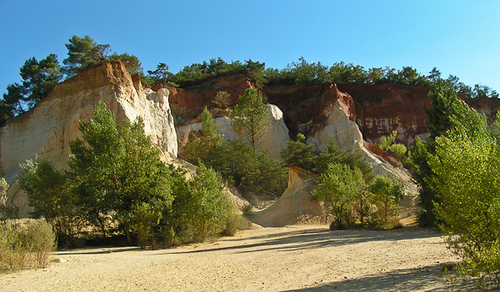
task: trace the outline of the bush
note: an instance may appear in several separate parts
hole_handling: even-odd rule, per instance
[[[56,238],[51,225],[45,221],[29,221],[26,226],[20,226],[9,223],[4,223],[0,225],[0,269],[17,270],[29,267],[46,267],[49,261],[48,260],[50,252],[54,250]]]
[[[426,178],[428,183],[437,194],[434,211],[438,220],[438,225],[443,232],[448,235],[448,242],[452,251],[464,260],[456,267],[460,278],[474,280],[479,287],[494,286],[500,286],[500,182],[498,174],[500,170],[500,136],[498,130],[500,125],[498,117],[494,127],[488,127],[485,117],[475,111],[464,106],[456,109],[455,114],[452,118],[453,126],[446,134],[435,139],[435,153],[428,156],[428,164],[434,176]]]
[[[18,212],[18,208],[14,206],[11,206],[7,205],[7,199],[8,201],[7,193],[9,186],[4,178],[0,178],[0,220],[4,220],[17,218]]]
[[[374,180],[370,187],[370,192],[372,193],[371,200],[373,204],[377,207],[377,211],[375,212],[376,218],[376,225],[379,227],[385,227],[393,225],[396,217],[396,214],[399,203],[403,196],[404,192],[403,186],[395,180],[384,176],[377,176]]]
[[[360,199],[364,192],[365,188],[365,184],[362,173],[359,168],[352,169],[346,164],[337,163],[335,164],[329,164],[327,170],[319,177],[318,186],[313,192],[313,197],[318,200],[329,202],[329,208],[331,213],[334,217],[334,221],[330,224],[330,229],[342,229],[346,227],[351,228],[355,222],[353,214],[356,202]]]
[[[221,235],[226,236],[232,236],[239,230],[247,229],[249,227],[249,223],[248,222],[242,215],[234,213],[231,213],[226,223],[225,229],[222,231]]]
[[[223,182],[222,177],[212,169],[207,167],[201,162],[193,179],[186,181],[181,177],[177,178],[176,183],[175,198],[172,205],[172,210],[165,217],[163,224],[163,237],[172,242],[174,240],[180,243],[185,242],[197,242],[218,236],[225,230],[227,223],[231,220],[232,209],[230,204],[226,197],[222,194]]]

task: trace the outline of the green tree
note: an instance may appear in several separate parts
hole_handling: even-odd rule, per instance
[[[213,118],[207,107],[203,108],[201,119],[202,118],[201,124],[202,128],[202,139],[206,146],[209,151],[215,147],[216,147],[221,145],[223,138],[222,134],[218,130],[217,123]]]
[[[141,61],[139,60],[137,56],[128,54],[129,53],[116,54],[118,53],[112,53],[114,54],[110,55],[108,59],[112,61],[118,60],[122,62],[122,63],[130,74],[132,75],[143,74],[143,70]]]
[[[130,244],[130,232],[131,224],[135,214],[145,203],[161,210],[169,207],[172,201],[170,171],[160,159],[158,150],[152,146],[150,138],[144,134],[144,125],[141,119],[136,120],[132,125],[128,120],[124,120],[120,125],[115,124],[115,115],[108,110],[103,102],[99,102],[94,108],[94,119],[80,122],[79,127],[83,137],[70,143],[72,155],[69,164],[72,176],[75,181],[75,190],[79,199],[78,204],[85,211],[85,215],[88,220],[101,227],[105,233],[104,225],[107,215],[120,222]],[[160,218],[148,217],[155,222],[150,222],[147,226],[154,225]]]
[[[330,224],[330,229],[344,229],[346,226],[349,227],[353,226],[354,220],[352,214],[356,200],[362,195],[365,187],[363,176],[359,168],[352,169],[346,164],[337,163],[335,164],[329,164],[327,170],[318,178],[318,186],[313,192],[313,197],[318,200],[329,202],[329,209],[335,220]]]
[[[332,163],[340,163],[348,165],[352,169],[358,168],[361,172],[366,183],[370,183],[374,176],[373,177],[372,169],[368,162],[363,158],[361,154],[353,152],[349,150],[346,151],[340,150],[333,140],[330,140],[327,145],[324,151],[318,155],[313,159],[314,163],[314,167],[313,172],[320,174],[326,172],[329,166],[328,165]]]
[[[313,171],[314,167],[314,146],[312,145],[307,146],[305,142],[306,138],[303,134],[299,133],[296,138],[296,141],[291,141],[287,142],[287,149],[281,151],[280,153],[283,160],[285,166],[289,167],[294,166],[298,166],[309,171]]]
[[[388,224],[391,218],[391,215],[395,215],[400,201],[404,194],[404,190],[401,184],[392,179],[385,176],[377,176],[372,183],[369,188],[370,192],[374,195],[371,198],[372,202],[377,206],[377,211],[378,217],[381,221],[379,224],[383,226],[384,225]]]
[[[35,218],[45,218],[54,228],[61,242],[68,240],[78,232],[77,211],[75,207],[76,200],[70,190],[71,186],[66,173],[56,170],[50,162],[41,158],[37,158],[33,160],[27,160],[21,167],[21,171],[17,179],[20,186],[28,195],[29,204],[33,209],[31,216]]]
[[[46,97],[52,89],[60,80],[62,76],[60,71],[60,67],[56,55],[52,54],[39,61],[33,57],[27,60],[24,65],[20,68],[20,75],[22,79],[22,84],[16,83],[8,85],[7,89],[7,93],[3,94],[3,107],[9,109],[13,116],[18,115],[27,111],[33,107],[37,103]],[[9,116],[6,112],[3,114]]]
[[[68,57],[63,60],[64,68],[64,72],[67,76],[71,77],[82,71],[83,71],[93,64],[99,63],[105,60],[110,50],[109,44],[97,44],[90,36],[86,35],[82,38],[75,35],[69,39],[69,42],[66,46],[68,50]]]
[[[434,175],[425,178],[429,186],[436,192],[435,213],[440,222],[439,227],[445,234],[449,235],[448,242],[453,252],[464,260],[457,267],[459,277],[466,279],[473,278],[482,289],[487,285],[500,286],[500,182],[498,174],[500,170],[500,148],[498,132],[498,117],[497,122],[493,129],[488,128],[485,117],[471,109],[464,107],[457,109],[451,119],[453,126],[445,135],[440,136],[435,139],[435,149],[433,153],[428,155],[428,166]]]
[[[173,84],[171,81],[173,77],[173,75],[169,70],[169,68],[167,64],[160,62],[162,63],[159,63],[154,71],[152,70],[148,70],[148,74],[151,79],[152,79],[152,83],[157,84],[169,84],[169,82]]]
[[[218,91],[215,97],[213,102],[216,106],[220,108],[225,109],[230,105],[231,100],[231,96],[228,92],[224,91]]]
[[[255,62],[250,59],[245,61],[245,72],[247,76],[250,80],[254,82],[256,88],[262,89],[267,82],[264,72],[265,67],[265,63],[262,63],[257,61]],[[235,69],[236,73],[238,70],[236,67]]]
[[[231,116],[231,120],[233,127],[247,139],[252,147],[256,149],[262,137],[266,132],[269,123],[267,118],[268,112],[268,105],[264,103],[264,97],[258,90],[251,88],[245,90],[244,94],[239,97],[239,103],[235,106]]]
[[[213,118],[207,107],[204,107],[201,117],[201,135],[200,139],[192,140],[185,145],[183,149],[183,158],[192,163],[196,164],[200,160],[205,163],[207,163],[207,156],[213,149],[222,145],[223,135],[217,130],[217,124]]]
[[[219,235],[224,229],[231,214],[231,206],[227,199],[222,193],[224,185],[222,177],[213,170],[200,163],[196,171],[196,176],[192,179],[187,181],[180,179],[176,185],[176,196],[171,209],[169,225],[174,229],[174,233],[183,241],[187,242],[194,241],[201,241]]]
[[[387,136],[382,136],[378,145],[382,150],[387,151],[394,155],[397,159],[402,160],[403,160],[405,156],[403,156],[407,153],[407,149],[405,145],[399,143],[395,143],[396,137],[398,134],[397,130],[394,130],[391,135]]]
[[[11,108],[7,105],[3,99],[0,99],[0,127],[2,127],[7,119],[8,119],[14,116],[13,115]]]
[[[414,177],[419,185],[420,205],[424,210],[419,216],[420,224],[424,226],[435,226],[436,220],[433,210],[434,208],[434,202],[438,202],[439,198],[436,198],[436,193],[428,183],[434,175],[428,164],[429,156],[433,154],[435,150],[435,140],[437,136],[446,135],[447,131],[455,125],[455,121],[453,117],[459,111],[464,111],[468,106],[463,102],[459,100],[456,93],[450,85],[448,81],[441,79],[434,83],[429,92],[429,97],[431,100],[431,108],[424,108],[428,118],[426,126],[430,135],[425,144],[419,139],[416,140],[414,145],[411,150],[411,155],[412,173]]]

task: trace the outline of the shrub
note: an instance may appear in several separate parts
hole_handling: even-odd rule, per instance
[[[14,225],[10,223],[4,223],[0,225],[0,269],[16,270],[28,267],[46,267],[48,264],[49,253],[54,250],[56,237],[51,225],[45,221],[29,221],[26,226]]]
[[[7,199],[8,201],[7,193],[9,186],[4,178],[0,178],[0,220],[4,220],[17,218],[18,208],[14,206],[11,206],[7,205]]]
[[[249,225],[248,221],[241,215],[235,213],[231,213],[226,223],[226,225],[224,229],[221,234],[221,235],[226,236],[232,236],[239,230],[247,229]]]
[[[342,229],[346,227],[350,228],[355,222],[353,216],[354,203],[364,194],[365,184],[362,173],[358,168],[351,169],[347,164],[335,163],[337,164],[329,164],[327,170],[319,177],[318,186],[313,192],[313,197],[318,200],[329,202],[330,213],[331,212],[335,219],[330,225],[330,229]]]
[[[170,240],[176,239],[181,242],[193,242],[202,241],[220,235],[224,230],[231,216],[232,210],[230,203],[222,193],[223,183],[222,177],[212,169],[207,167],[202,163],[200,163],[195,177],[188,182],[178,177],[176,183],[175,198],[173,202],[171,212],[165,217],[163,231]]]
[[[402,185],[397,182],[393,179],[383,176],[377,176],[374,180],[370,187],[370,191],[372,194],[371,198],[372,202],[378,208],[375,214],[378,227],[388,226],[390,222],[393,214],[395,218],[396,213],[399,203],[403,196],[404,192]]]

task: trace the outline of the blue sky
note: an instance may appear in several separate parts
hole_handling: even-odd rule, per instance
[[[446,78],[451,73],[468,85],[483,84],[500,91],[500,1],[492,0],[463,1],[459,0],[447,1],[432,0],[404,1],[375,0],[371,1],[292,1],[255,0],[251,1],[122,1],[90,0],[86,1],[58,0],[48,1],[0,0],[0,93],[4,93],[8,84],[20,81],[19,69],[29,57],[36,57],[39,61],[51,53],[57,54],[60,62],[67,57],[66,43],[74,35],[80,36],[89,35],[98,43],[109,44],[113,52],[134,54],[141,60],[145,71],[154,69],[159,62],[165,62],[175,74],[185,66],[219,57],[227,61],[249,60],[265,62],[266,66],[281,69],[302,56],[309,62],[319,61],[328,66],[341,61],[363,66],[367,68],[388,66],[399,69],[403,66],[411,66],[425,75],[436,66]]]

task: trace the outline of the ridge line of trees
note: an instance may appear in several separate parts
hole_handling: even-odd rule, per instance
[[[399,70],[388,67],[378,67],[366,69],[362,66],[350,63],[338,62],[329,67],[320,62],[309,63],[302,56],[295,62],[288,64],[284,69],[266,68],[265,63],[251,60],[226,62],[220,57],[187,66],[175,74],[169,71],[168,65],[161,61],[154,70],[148,70],[145,74],[140,61],[135,55],[124,53],[111,53],[110,45],[96,43],[88,34],[81,38],[75,35],[65,45],[68,50],[68,57],[63,60],[63,66],[60,65],[56,55],[52,54],[39,61],[33,57],[27,60],[20,70],[21,82],[16,82],[7,86],[7,91],[0,100],[0,126],[9,118],[14,117],[27,111],[47,96],[55,84],[73,76],[93,65],[106,60],[120,60],[132,75],[139,74],[144,85],[161,84],[176,87],[189,87],[218,77],[239,74],[245,74],[260,90],[265,86],[296,85],[304,85],[318,83],[395,84],[409,86],[418,86],[431,87],[434,82],[441,78],[441,73],[436,67],[427,75],[422,75],[415,69],[409,66],[404,66]],[[472,98],[484,96],[491,98],[499,98],[498,92],[487,86],[477,84],[472,87],[460,82],[458,77],[451,75],[446,79],[455,91],[464,93]]]

